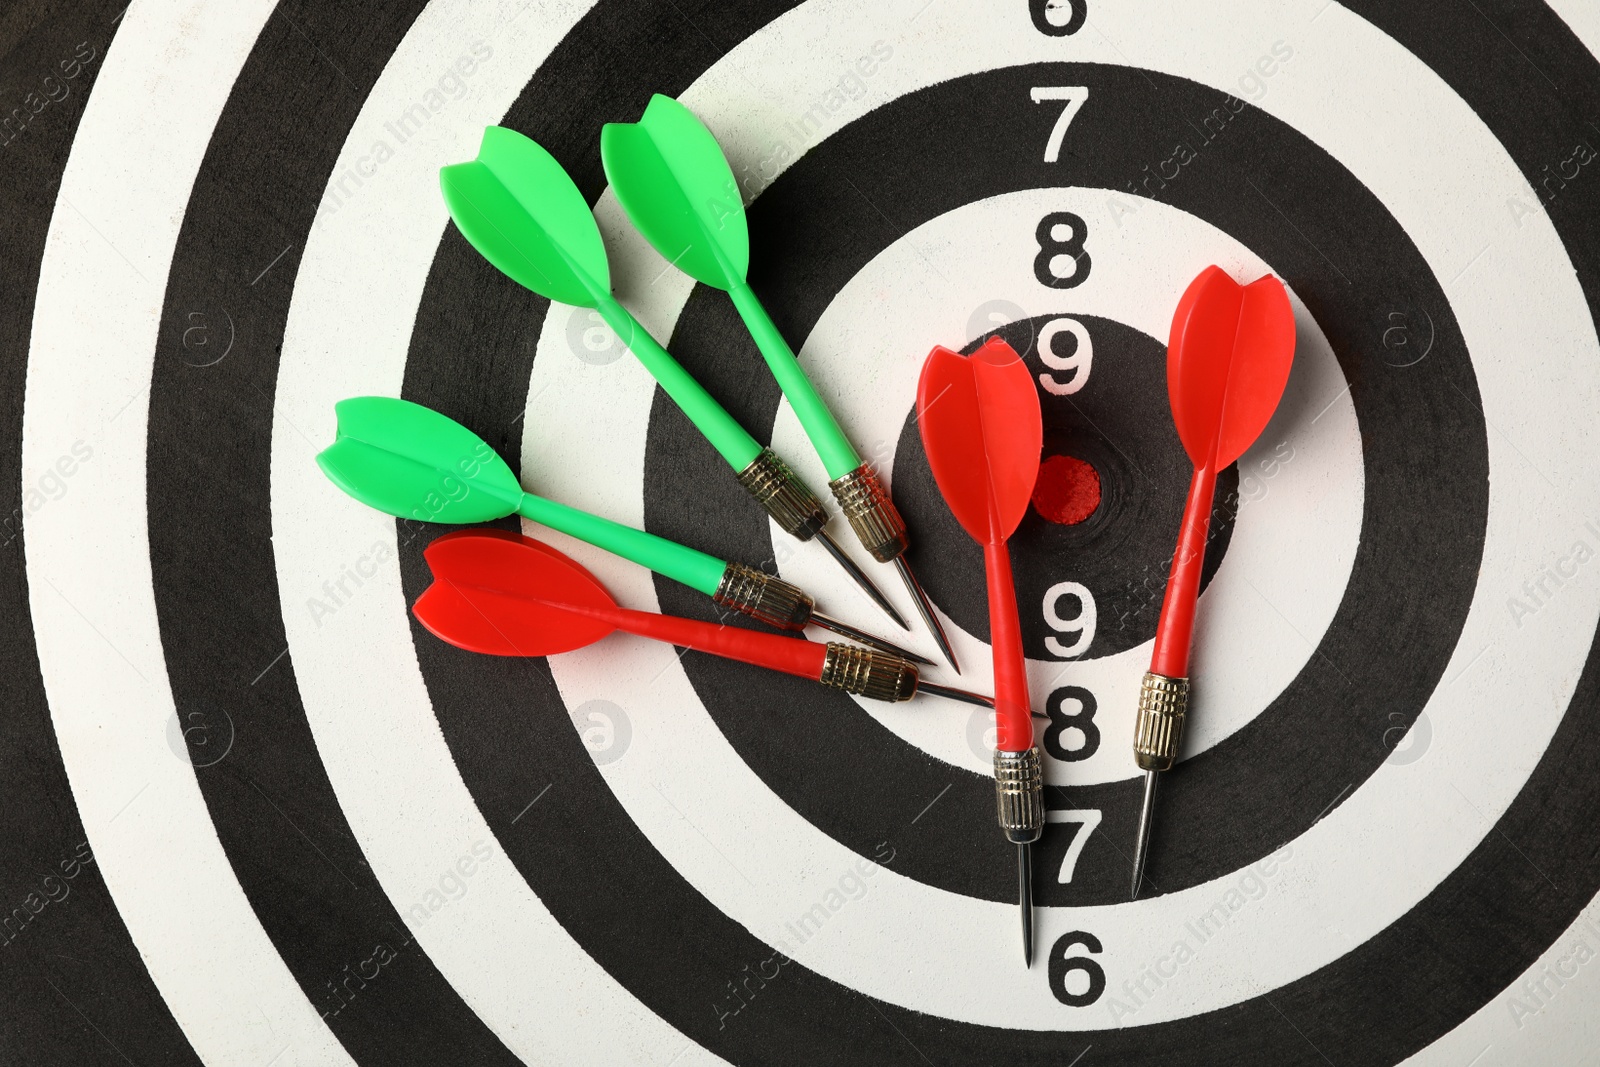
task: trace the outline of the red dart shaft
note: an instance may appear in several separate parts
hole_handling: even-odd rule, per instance
[[[1009,841],[1016,846],[1020,912],[1022,923],[1025,965],[1031,966],[1033,947],[1033,923],[1031,845],[1040,838],[1043,823],[1042,778],[1039,755],[1034,739],[1025,662],[1008,548],[1004,540],[991,540],[985,544],[985,563],[993,660],[996,722],[995,773],[999,821]]]
[[[828,646],[802,639],[758,632],[720,624],[618,607],[606,608],[561,604],[552,606],[598,618],[626,632],[814,680],[821,679]]]
[[[1167,383],[1174,424],[1185,451],[1195,465],[1152,653],[1151,669],[1141,681],[1133,747],[1136,764],[1146,775],[1133,861],[1131,897],[1138,898],[1150,844],[1158,774],[1171,769],[1178,759],[1190,694],[1189,664],[1197,601],[1209,531],[1209,521],[1217,471],[1233,463],[1256,441],[1271,419],[1288,380],[1295,344],[1295,316],[1282,283],[1268,275],[1242,287],[1216,265],[1203,270],[1186,288],[1174,313],[1168,344]]]
[[[1194,619],[1209,528],[1216,476],[1208,465],[1194,471],[1184,510],[1182,522],[1154,642],[1151,667],[1153,673],[1172,678],[1187,678]]]
[[[993,660],[997,736],[996,749],[1008,752],[1021,752],[1033,747],[1033,731],[1026,671],[1013,579],[1007,545],[1002,541],[985,544],[985,559]]]

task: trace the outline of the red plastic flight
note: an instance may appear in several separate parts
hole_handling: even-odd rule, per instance
[[[1194,468],[1153,647],[1151,667],[1142,682],[1134,742],[1135,763],[1145,772],[1144,794],[1134,855],[1131,895],[1139,896],[1150,841],[1158,773],[1173,766],[1181,740],[1189,693],[1188,671],[1195,613],[1217,473],[1237,460],[1263,431],[1277,407],[1289,375],[1295,343],[1295,322],[1284,286],[1269,274],[1243,287],[1214,265],[1195,277],[1179,301],[1172,323],[1168,349],[1168,390],[1176,429]]]
[[[1008,344],[998,338],[989,340],[969,358],[937,346],[925,361],[919,382],[917,402],[918,424],[928,461],[941,492],[958,522],[984,549],[994,674],[997,733],[995,768],[999,821],[1009,840],[1016,844],[1025,964],[1032,965],[1031,843],[1039,837],[1043,822],[1040,759],[1034,741],[1026,669],[1007,542],[1027,510],[1040,467],[1043,434],[1041,408],[1031,372]]]
[[[1217,474],[1251,446],[1270,420],[1285,388],[1294,353],[1295,328],[1292,310],[1282,283],[1268,274],[1242,287],[1217,266],[1210,266],[1192,282],[1180,300],[1173,319],[1168,348],[1168,388],[1174,422],[1194,470],[1155,641],[1151,671],[1171,677],[1187,677],[1195,607]]]
[[[969,358],[936,346],[924,365],[918,387],[918,425],[931,470],[951,512],[972,538],[984,546],[994,664],[998,749],[1021,752],[1034,744],[1026,675],[1007,541],[1027,511],[1040,463],[1043,429],[1040,406],[1031,374],[1016,352],[1002,340],[992,339]]]
[[[501,656],[548,656],[581,648],[619,630],[802,677],[877,699],[902,701],[921,691],[981,705],[990,703],[986,696],[920,681],[914,664],[888,653],[835,643],[823,644],[709,622],[622,608],[589,571],[557,550],[536,540],[500,530],[473,530],[448,534],[433,541],[423,553],[436,579],[412,606],[423,627],[447,642],[470,651]]]
[[[813,679],[820,675],[827,646],[810,641],[619,607],[599,581],[577,562],[541,542],[506,531],[478,530],[448,534],[433,541],[423,553],[436,579],[412,606],[419,621],[439,638],[469,651],[502,656],[550,656],[584,647],[619,630]]]

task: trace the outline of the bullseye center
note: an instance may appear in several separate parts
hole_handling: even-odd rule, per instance
[[[1047,458],[1042,462],[1032,496],[1033,504],[1040,515],[1050,522],[1066,525],[1077,525],[1092,515],[1101,502],[1102,490],[1099,474],[1091,464],[1074,456],[1056,455]]]

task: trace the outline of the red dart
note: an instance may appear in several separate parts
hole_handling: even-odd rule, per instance
[[[1189,691],[1188,669],[1194,618],[1217,474],[1251,446],[1272,418],[1286,384],[1294,352],[1295,322],[1283,284],[1268,274],[1243,287],[1214,265],[1195,278],[1183,295],[1174,314],[1168,346],[1168,388],[1174,423],[1194,469],[1155,639],[1150,670],[1142,684],[1134,747],[1137,764],[1147,773],[1135,858],[1131,895],[1138,896],[1149,842],[1157,773],[1171,768],[1178,750]]]
[[[474,652],[506,656],[547,656],[582,648],[618,630],[808,678],[869,698],[892,701],[907,700],[921,690],[988,707],[989,699],[963,690],[920,682],[915,666],[903,658],[871,649],[836,643],[825,644],[702,621],[620,607],[592,574],[561,552],[536,540],[500,530],[471,530],[440,536],[423,552],[436,580],[412,606],[417,619],[432,633],[451,644]]]
[[[1022,912],[1025,963],[1032,964],[1031,846],[1042,831],[1042,777],[1039,750],[1035,747],[1025,664],[1007,541],[1027,510],[1038,473],[1042,447],[1042,416],[1032,374],[1010,346],[996,337],[968,358],[936,346],[923,366],[918,389],[918,424],[931,470],[949,508],[966,532],[984,548],[994,673],[997,743],[994,757],[999,821],[1008,838],[1018,846],[1019,900]]]

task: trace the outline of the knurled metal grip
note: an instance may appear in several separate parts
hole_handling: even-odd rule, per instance
[[[729,562],[713,598],[714,602],[783,630],[796,631],[803,629],[812,615],[814,601],[798,587],[759,570],[736,562]]]
[[[828,517],[816,496],[771,449],[764,449],[738,476],[741,483],[783,530],[801,541],[808,541],[824,528]]]
[[[824,684],[872,699],[894,702],[909,700],[916,692],[918,675],[914,666],[902,658],[876,650],[829,642],[820,681]]]
[[[861,543],[878,562],[890,562],[904,552],[909,544],[906,525],[870,463],[861,466],[830,483],[830,489]]]
[[[1134,740],[1134,751],[1137,765],[1145,771],[1166,771],[1172,767],[1180,744],[1190,686],[1188,679],[1169,677],[1147,672],[1142,680]]]
[[[994,753],[994,770],[999,823],[1009,840],[1015,843],[1029,843],[1039,839],[1044,821],[1042,797],[1042,771],[1040,750],[1035,746],[1021,752],[1009,752],[996,749]]]

